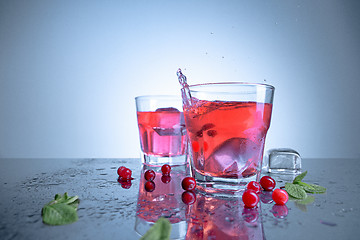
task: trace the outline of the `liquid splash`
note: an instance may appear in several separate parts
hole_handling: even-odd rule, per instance
[[[189,86],[187,82],[187,78],[186,77],[182,72],[180,68],[177,70],[177,74],[178,80],[181,86],[182,86],[181,91],[183,103],[185,107],[189,107],[191,104],[191,96]]]
[[[183,88],[188,88],[189,86],[187,82],[187,79],[185,75],[183,75],[182,70],[180,68],[177,70],[177,74],[179,82]]]

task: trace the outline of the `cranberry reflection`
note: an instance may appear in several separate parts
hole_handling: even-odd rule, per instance
[[[186,238],[190,240],[205,239],[248,239],[259,240],[264,239],[263,227],[260,218],[259,220],[260,204],[258,208],[248,209],[245,208],[241,198],[237,198],[231,199],[211,196],[198,193],[196,195],[196,200],[193,204],[188,206],[187,218],[188,226]]]

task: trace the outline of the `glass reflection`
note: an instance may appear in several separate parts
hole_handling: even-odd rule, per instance
[[[233,239],[264,240],[264,233],[261,218],[261,204],[259,203],[257,208],[251,209],[245,208],[241,198],[237,197],[236,198],[207,195],[201,192],[185,191],[181,188],[181,182],[188,174],[186,166],[172,167],[172,169],[170,177],[164,177],[161,172],[160,168],[143,165],[140,181],[135,226],[135,231],[142,236],[146,233],[153,224],[157,221],[159,217],[164,217],[168,219],[172,225],[171,235],[170,239]],[[144,172],[149,169],[155,170],[156,176],[150,185],[144,178]],[[276,209],[278,214],[283,209]]]
[[[251,209],[244,208],[241,198],[226,198],[204,195],[198,193],[194,204],[188,206],[187,217],[188,227],[186,237],[186,239],[237,239],[260,240],[264,239],[264,235],[263,228],[259,214],[261,210],[259,204],[257,208]]]
[[[156,222],[159,217],[164,217],[168,219],[172,225],[172,229],[170,239],[184,239],[186,234],[187,227],[185,214],[188,206],[182,202],[182,195],[184,191],[181,187],[181,180],[187,176],[187,166],[172,166],[171,172],[170,176],[163,176],[160,167],[152,167],[143,165],[141,172],[136,216],[135,227],[135,231],[142,236],[146,233],[149,228]],[[149,169],[154,170],[156,174],[155,179],[150,184],[145,180],[144,175],[145,171]]]

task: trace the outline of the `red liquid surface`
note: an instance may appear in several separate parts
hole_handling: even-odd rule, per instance
[[[184,120],[183,113],[178,111],[160,110],[150,112],[137,112],[138,125],[139,129],[141,146],[142,150],[145,154],[150,155],[161,157],[168,157],[179,156],[185,154],[186,145],[186,133]]]
[[[184,112],[186,124],[192,148],[192,163],[196,171],[202,174],[215,177],[234,178],[248,177],[255,174],[262,159],[265,137],[270,124],[272,104],[252,102],[234,102],[212,101],[199,100],[193,105],[187,108]]]

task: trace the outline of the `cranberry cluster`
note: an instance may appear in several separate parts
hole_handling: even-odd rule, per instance
[[[118,179],[118,181],[124,189],[128,189],[130,188],[132,184],[131,181],[133,178],[131,177],[132,173],[133,172],[129,169],[123,166],[122,166],[118,168],[117,172],[119,176]]]
[[[195,189],[196,185],[196,180],[192,177],[186,177],[183,179],[181,184],[183,189],[185,190],[182,195],[182,200],[185,204],[189,205],[193,204],[196,200],[196,195],[193,190]]]
[[[152,181],[155,179],[156,175],[155,171],[150,169],[148,170],[146,170],[144,174],[144,177],[146,181],[144,187],[147,192],[153,192],[155,189],[155,183]],[[166,184],[170,182],[171,180],[170,171],[171,173],[171,166],[167,164],[164,164],[161,168],[162,174],[161,181]]]
[[[182,195],[182,200],[185,204],[189,205],[194,203],[196,200],[196,196],[194,192],[192,191],[194,190],[196,186],[196,182],[194,178],[190,177],[185,177],[182,181],[181,185],[184,190],[185,190]],[[147,192],[151,192],[155,190],[155,184],[153,181],[155,178],[156,174],[153,170],[149,169],[144,173],[144,177],[146,181],[146,182],[144,187]],[[170,175],[171,171],[171,166],[167,164],[164,164],[161,168],[162,175],[161,180],[164,183],[168,183],[172,180]]]
[[[275,189],[276,183],[274,179],[268,176],[265,176],[260,179],[260,182],[254,182],[256,181],[249,182],[243,194],[242,198],[245,208],[252,208],[256,207],[260,199],[259,195],[263,189],[262,197],[265,198],[261,200],[265,203],[271,203],[273,200],[275,203],[272,210],[275,217],[285,217],[287,214],[287,208],[285,205],[289,198],[289,197],[286,191],[281,189]],[[270,200],[268,192],[272,192],[271,194],[271,198]]]

